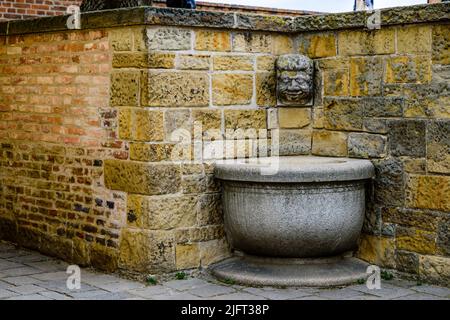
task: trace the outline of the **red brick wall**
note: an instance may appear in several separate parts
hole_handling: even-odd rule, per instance
[[[64,14],[68,6],[74,4],[79,5],[83,0],[74,0],[70,1],[64,0],[60,1],[38,0],[0,0],[0,21],[12,20],[21,19],[28,19],[37,17],[42,16],[48,16]]]
[[[125,205],[121,195],[105,188],[103,182],[103,160],[110,158],[122,158],[126,153],[121,142],[116,140],[116,110],[109,108],[109,88],[111,68],[111,55],[107,31],[97,30],[0,37],[0,235],[19,244],[84,265],[90,264],[112,269],[116,260],[120,228],[124,218]]]

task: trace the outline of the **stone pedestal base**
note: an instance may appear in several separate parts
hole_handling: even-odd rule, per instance
[[[228,281],[232,281],[238,284],[253,286],[300,287],[327,287],[347,285],[356,283],[359,279],[367,279],[368,275],[366,272],[368,264],[358,259],[351,257],[340,257],[309,259],[298,259],[264,258],[244,255],[240,255],[221,262],[210,267],[210,272],[216,277],[222,280]]]

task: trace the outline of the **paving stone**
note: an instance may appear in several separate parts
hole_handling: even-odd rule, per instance
[[[46,281],[38,285],[41,287],[51,291],[55,291],[60,293],[72,295],[73,293],[77,293],[91,291],[97,290],[97,288],[93,286],[86,284],[81,283],[80,289],[74,289],[72,290],[67,287],[67,284],[65,280],[57,280],[53,281]]]
[[[23,265],[15,262],[10,261],[3,259],[1,260],[0,261],[0,270],[2,271],[10,269],[18,268],[23,267]]]
[[[19,294],[24,295],[34,294],[40,292],[44,291],[45,290],[41,287],[32,284],[30,285],[12,286],[8,289]]]
[[[317,294],[318,296],[328,298],[326,299],[340,300],[349,299],[364,295],[360,292],[349,288],[337,288],[335,289],[330,289],[322,290]]]
[[[102,274],[93,273],[88,271],[84,271],[82,268],[81,275],[81,279],[82,283],[86,283],[94,286],[98,284],[105,284],[110,283],[117,282],[118,278],[118,277],[112,275]]]
[[[308,301],[317,300],[330,300],[324,297],[316,296],[312,295],[314,296],[308,296],[295,299],[296,300],[310,300]]]
[[[134,295],[136,295],[143,298],[151,299],[156,296],[159,295],[166,295],[171,293],[175,291],[174,290],[161,285],[157,285],[159,286],[152,286],[144,288],[129,290],[127,291],[130,293]]]
[[[450,289],[431,285],[422,285],[420,286],[416,286],[409,288],[412,290],[422,293],[430,294],[433,295],[446,298],[450,298]]]
[[[94,297],[89,298],[89,300],[123,300],[131,298],[134,298],[134,296],[127,292],[108,292],[108,293],[100,295],[92,296]]]
[[[308,296],[312,295],[314,291],[307,289],[309,288],[301,289],[281,289],[269,288],[248,288],[244,289],[244,291],[272,300],[283,300],[299,298]]]
[[[397,298],[415,293],[415,292],[409,289],[399,287],[387,284],[382,284],[381,289],[372,289],[374,290],[369,289],[364,285],[353,287],[352,290],[354,290],[362,292],[384,298],[385,299],[392,299]]]
[[[187,292],[174,292],[174,293],[167,295],[159,295],[154,297],[153,299],[156,300],[199,300],[202,298],[198,298],[200,297],[194,295]]]
[[[58,261],[46,261],[30,262],[26,263],[26,265],[44,271],[48,273],[49,272],[66,271],[68,266],[70,266],[66,263],[62,263]]]
[[[192,294],[196,295],[200,297],[207,298],[220,295],[233,293],[237,291],[236,290],[230,287],[217,285],[213,284],[209,284],[204,286],[189,290],[189,293]]]
[[[12,297],[17,295],[17,293],[4,289],[0,288],[0,299],[2,299]]]
[[[39,280],[45,281],[54,280],[65,280],[67,279],[69,275],[65,272],[61,271],[57,272],[47,272],[43,273],[40,271],[42,273],[32,275],[35,278]]]
[[[417,294],[408,295],[393,299],[394,300],[448,300],[448,299],[441,297],[440,297],[433,295],[422,293],[415,293]]]
[[[49,298],[47,298],[41,295],[37,294],[33,294],[29,295],[20,295],[12,297],[6,300],[49,300]]]
[[[18,277],[8,277],[2,278],[2,282],[3,281],[16,286],[24,285],[37,284],[42,283],[42,281],[29,276],[20,276]],[[0,288],[1,286],[1,281],[0,283]]]
[[[97,296],[103,296],[110,293],[106,292],[108,291],[98,289],[96,290],[88,291],[84,291],[72,292],[68,293],[69,295],[75,299],[89,299],[93,298]]]
[[[257,300],[272,299],[295,300],[333,300],[337,299],[358,300],[445,300],[450,299],[450,289],[431,285],[416,286],[417,282],[395,279],[387,283],[383,281],[381,290],[370,290],[364,285],[355,285],[340,289],[333,289],[293,288],[289,289],[265,288],[250,288],[236,285],[232,286],[208,282],[208,279],[192,278],[185,280],[173,280],[157,286],[146,286],[142,283],[123,279],[116,276],[94,272],[89,269],[82,269],[82,287],[78,290],[68,290],[66,283],[68,275],[65,271],[67,264],[51,258],[25,250],[16,250],[13,246],[0,243],[0,257],[5,255],[9,258],[0,258],[0,299],[23,300],[54,300],[77,299],[100,300],[139,300],[143,299],[166,300],[194,300],[203,299],[226,300]]]
[[[367,294],[362,294],[364,295],[361,295],[349,298],[348,300],[384,300],[380,297],[376,296]]]
[[[112,283],[100,284],[94,285],[97,287],[101,289],[105,290],[109,292],[120,292],[129,290],[134,289],[141,288],[145,287],[145,284],[137,282],[129,281],[124,281],[126,280],[121,281],[118,279],[119,281]]]
[[[182,291],[195,289],[196,288],[204,286],[210,284],[206,281],[201,279],[193,278],[192,279],[182,280],[175,280],[164,283],[163,285],[170,288]]]
[[[51,260],[51,259],[45,256],[37,254],[31,254],[33,255],[15,256],[7,259],[10,261],[24,264],[25,263],[39,262],[43,261],[47,261]]]
[[[40,273],[42,273],[42,271],[31,267],[27,267],[26,266],[22,267],[18,267],[13,269],[3,270],[2,271],[2,275],[3,273],[4,277],[12,277],[30,275],[36,275]]]
[[[72,298],[68,296],[57,292],[51,291],[42,291],[44,292],[40,292],[39,294],[49,299],[56,300],[72,300]]]
[[[266,300],[266,298],[248,293],[244,292],[237,292],[235,293],[217,296],[212,298],[214,300],[243,300],[241,301],[250,300]]]

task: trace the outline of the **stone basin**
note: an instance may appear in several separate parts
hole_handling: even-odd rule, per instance
[[[255,260],[267,258],[279,269],[282,264],[291,265],[305,265],[309,263],[298,263],[298,259],[305,259],[323,267],[326,263],[316,263],[320,258],[341,257],[356,249],[365,216],[365,186],[374,175],[374,168],[371,162],[367,160],[305,156],[291,157],[227,160],[216,163],[215,176],[222,184],[225,227],[228,240],[232,248],[240,253],[236,261],[245,261],[251,264],[251,270],[255,270]],[[360,267],[358,277],[362,276]],[[315,270],[310,265],[308,270]],[[345,275],[347,280],[353,278]],[[267,259],[263,262],[267,267]]]

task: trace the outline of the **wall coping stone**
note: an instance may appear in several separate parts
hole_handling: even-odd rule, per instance
[[[242,13],[206,11],[150,7],[127,8],[81,13],[81,29],[96,29],[114,27],[140,25],[159,25],[215,28],[241,30],[293,33],[320,31],[327,31],[343,29],[366,28],[366,20],[372,13],[365,11],[331,14],[325,14],[295,17],[286,17],[274,15],[261,15]],[[381,26],[438,22],[450,22],[450,3],[446,3],[428,4],[391,8],[381,10]],[[13,35],[62,31],[68,30],[66,24],[67,16],[60,16],[44,17],[27,20],[14,20],[0,23],[0,35]]]

